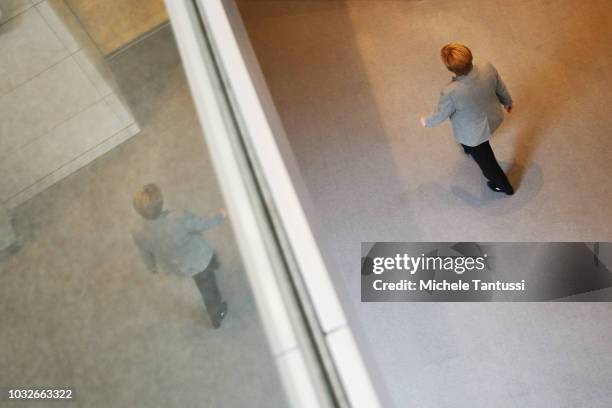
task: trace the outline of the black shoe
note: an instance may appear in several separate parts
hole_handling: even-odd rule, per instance
[[[221,322],[227,313],[228,305],[227,307],[227,302],[222,302],[220,310],[218,312],[212,322],[212,324],[214,328],[218,328],[221,326]]]
[[[514,191],[512,187],[511,186],[507,189],[505,190],[497,185],[490,181],[488,181],[487,184],[490,189],[495,192],[503,192],[507,194],[508,195],[513,195],[514,193]]]

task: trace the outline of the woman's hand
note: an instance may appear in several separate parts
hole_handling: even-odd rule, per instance
[[[422,116],[420,119],[420,123],[422,127],[426,127],[427,125],[426,126],[426,121],[425,117]]]

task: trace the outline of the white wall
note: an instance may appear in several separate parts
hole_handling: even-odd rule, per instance
[[[282,242],[286,244],[291,257],[300,273],[298,289],[308,301],[306,308],[311,309],[316,317],[314,329],[326,344],[321,358],[334,366],[338,387],[343,388],[339,392],[350,406],[374,408],[381,406],[366,367],[358,349],[351,329],[348,325],[325,264],[319,250],[319,242],[315,239],[319,221],[314,218],[311,198],[305,186],[284,129],[253,50],[238,8],[233,0],[199,0],[202,17],[224,79],[224,87],[229,96],[246,146],[250,153],[264,193],[273,204],[269,208]],[[301,354],[300,348],[294,346],[290,352],[276,353],[282,377],[291,401],[296,406],[319,406],[291,396],[308,394],[306,379],[299,378],[300,365],[288,361],[287,356]],[[253,275],[253,282],[262,281],[265,276],[260,273]],[[184,38],[177,34],[177,42],[186,49],[186,44],[180,44]],[[179,24],[170,14],[175,30]],[[273,331],[269,331],[272,342],[276,342]],[[169,6],[172,0],[165,0]],[[255,288],[256,298],[259,291]]]
[[[0,3],[2,14],[0,18],[0,204],[10,208],[15,207],[93,160],[138,132],[139,128],[114,89],[110,73],[102,57],[63,0],[5,0]]]

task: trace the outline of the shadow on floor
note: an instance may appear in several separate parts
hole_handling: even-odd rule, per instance
[[[132,111],[137,122],[142,127],[148,124],[158,105],[165,102],[161,97],[168,82],[178,71],[182,75],[182,65],[170,24],[165,25],[128,48],[111,56],[107,61],[113,72],[122,94]],[[150,47],[153,42],[156,47]]]
[[[516,191],[513,197],[491,191],[486,184],[486,180],[481,174],[475,174],[478,170],[477,164],[470,159],[466,158],[455,171],[450,190],[452,194],[464,203],[486,215],[493,216],[505,214],[518,211],[531,202],[542,188],[544,182],[542,170],[536,163],[531,163],[528,169],[516,162],[510,163],[500,162],[501,167],[507,174]]]

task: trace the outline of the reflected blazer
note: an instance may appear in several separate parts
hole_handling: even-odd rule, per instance
[[[222,223],[224,218],[220,215],[210,218],[202,218],[187,211],[164,211],[156,220],[142,220],[141,228],[133,233],[133,238],[148,269],[153,272],[157,272],[158,266],[163,272],[181,275],[192,276],[206,269],[215,253],[200,234],[204,231],[214,227]]]
[[[512,98],[505,85],[494,66],[489,62],[474,65],[471,71],[466,75],[454,77],[450,83],[441,91],[438,111],[426,119],[426,127],[433,127],[438,125],[450,117],[455,138],[458,142],[467,146],[476,146],[487,141],[502,123],[504,116],[502,106],[513,106]]]

